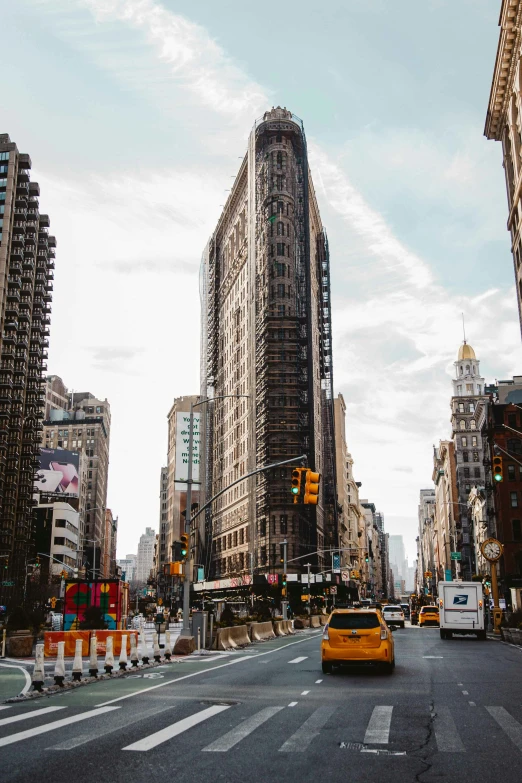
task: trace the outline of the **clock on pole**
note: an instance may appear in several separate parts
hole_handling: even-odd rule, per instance
[[[502,611],[499,606],[499,598],[496,563],[503,554],[503,547],[500,541],[494,538],[488,538],[480,545],[481,552],[485,559],[489,561],[491,565],[491,583],[493,598],[493,625],[495,634],[500,636],[500,628],[502,620]]]

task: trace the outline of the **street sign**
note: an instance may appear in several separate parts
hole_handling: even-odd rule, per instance
[[[451,552],[451,560],[455,560],[460,561],[462,558],[461,552]]]
[[[339,570],[340,568],[340,555],[341,554],[337,553],[332,555],[332,569],[334,572]]]
[[[9,587],[13,586],[15,585],[14,581],[6,580],[8,581],[2,581],[2,586]]]
[[[345,570],[344,569],[341,573],[341,577],[342,581],[349,581],[350,577],[350,572]]]
[[[331,586],[330,588],[330,592],[332,595],[336,595],[337,593],[337,586]]]

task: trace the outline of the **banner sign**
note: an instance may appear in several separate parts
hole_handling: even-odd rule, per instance
[[[178,412],[176,415],[176,438],[175,461],[175,490],[187,490],[186,480],[188,476],[188,468],[190,424],[190,416],[188,412]],[[192,480],[199,483],[200,469],[200,448],[201,444],[200,427],[200,413],[193,413],[193,420],[192,466]]]

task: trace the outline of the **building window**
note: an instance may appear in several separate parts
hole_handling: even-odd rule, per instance
[[[464,413],[464,403],[459,403],[458,408],[458,409],[460,413]]]
[[[516,541],[521,541],[522,539],[522,531],[521,520],[512,520],[513,534],[513,539]]]
[[[65,538],[63,537],[54,537],[54,545],[59,546],[65,546]]]
[[[462,436],[461,440],[461,444],[463,448],[466,448],[467,446],[467,438],[466,436]]]
[[[460,420],[459,424],[460,428],[460,430],[465,430],[466,428],[466,424],[465,420]]]
[[[475,407],[473,402],[470,402],[469,405],[469,411],[470,413],[474,413],[475,411]]]
[[[516,428],[517,426],[517,418],[516,414],[508,414],[508,425],[511,427]]]
[[[518,507],[518,494],[515,490],[514,492],[510,492],[510,499],[511,507]]]
[[[511,464],[507,466],[508,474],[508,480],[512,481],[516,480],[515,470],[515,466]]]
[[[474,470],[475,478],[480,478],[481,473],[480,472],[480,468],[476,466]]]
[[[474,419],[471,419],[470,424],[471,431],[476,429],[476,423]]]
[[[464,462],[468,462],[469,460],[469,456],[467,451],[463,452],[463,460]]]
[[[472,436],[472,446],[475,447],[478,445],[478,441],[477,436]]]
[[[522,440],[518,438],[514,438],[512,439],[508,439],[507,444],[507,450],[511,453],[518,454],[522,454]]]
[[[465,479],[466,478],[470,478],[470,471],[469,467],[465,467],[463,471]]]
[[[473,451],[473,462],[478,462],[479,460],[479,456],[477,451]]]

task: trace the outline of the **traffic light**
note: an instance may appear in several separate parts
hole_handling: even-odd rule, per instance
[[[301,475],[304,469],[300,468],[294,468],[292,472],[291,492],[293,496],[293,503],[295,504],[299,502],[299,498],[301,494]]]
[[[284,563],[285,545],[282,541],[280,544],[280,563]]]
[[[189,534],[184,533],[180,535],[181,543],[181,559],[184,560],[187,558],[189,549]]]
[[[503,482],[503,458],[500,456],[493,456],[493,463],[492,467],[493,477],[494,481],[499,482]]]
[[[7,570],[8,568],[9,563],[9,559],[8,556],[6,556],[4,562],[4,569]]]
[[[304,504],[318,505],[318,501],[320,474],[307,469],[305,478],[304,501],[303,499]]]
[[[283,588],[286,588],[287,582],[287,576],[288,575],[284,574],[282,576],[282,584]]]
[[[368,563],[369,561],[369,557],[367,553],[365,556],[365,562]]]

